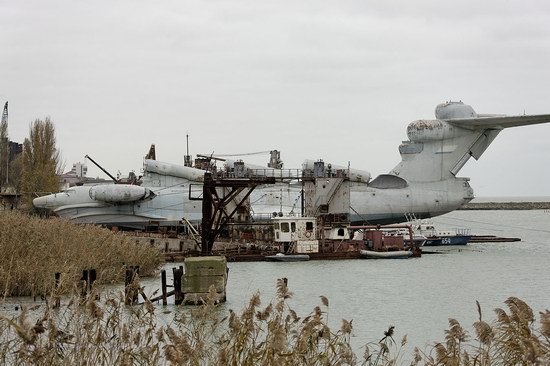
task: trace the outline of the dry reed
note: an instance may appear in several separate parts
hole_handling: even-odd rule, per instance
[[[158,310],[148,301],[139,306],[126,307],[122,293],[99,301],[93,293],[84,301],[77,295],[57,309],[50,308],[50,303],[21,311],[14,319],[0,313],[0,364],[35,365],[153,365],[162,364],[185,365],[366,365],[370,366],[403,364],[401,350],[407,341],[405,336],[398,344],[394,339],[394,326],[389,327],[380,340],[366,344],[362,355],[358,356],[352,349],[350,339],[353,332],[353,321],[342,320],[341,328],[335,331],[328,326],[329,299],[321,295],[321,304],[302,319],[288,305],[287,300],[292,297],[285,280],[277,281],[277,295],[274,302],[262,308],[259,294],[255,294],[240,314],[230,311],[225,318],[213,301],[213,296],[201,307],[181,311],[170,325],[158,325]],[[0,213],[0,290],[6,295],[50,295],[57,297],[77,284],[83,269],[96,268],[100,282],[107,283],[120,279],[123,263],[140,265],[142,274],[152,273],[159,266],[161,259],[156,248],[134,244],[121,236],[95,226],[77,225],[58,219],[38,219],[16,213]],[[505,301],[508,310],[495,309],[496,320],[492,322],[483,321],[481,308],[478,303],[479,320],[473,325],[475,336],[471,337],[456,319],[450,319],[444,342],[437,342],[427,353],[415,348],[409,365],[440,365],[550,365],[550,314],[548,310],[540,313],[540,327],[536,327],[534,311],[519,298],[512,297]],[[53,272],[64,272],[61,287],[54,289]]]
[[[255,293],[240,314],[232,311],[225,317],[211,295],[205,305],[195,308],[183,308],[168,325],[157,323],[159,310],[147,301],[139,306],[125,307],[122,294],[99,302],[93,294],[83,303],[77,298],[57,310],[46,306],[31,317],[25,308],[18,317],[10,319],[0,315],[0,364],[37,365],[156,365],[160,364],[185,365],[361,365],[375,366],[405,364],[400,353],[407,341],[405,336],[398,345],[394,340],[394,327],[390,326],[379,341],[366,344],[361,358],[351,349],[350,338],[353,332],[352,321],[343,320],[340,330],[331,330],[327,324],[328,300],[321,296],[321,304],[302,319],[288,306],[287,301],[292,295],[283,280],[277,282],[277,295],[275,301],[262,308],[259,295]],[[540,327],[536,329],[532,310],[518,298],[510,298],[505,302],[509,310],[496,309],[497,320],[489,324],[480,319],[474,325],[476,336],[470,341],[468,334],[456,320],[450,319],[444,342],[438,343],[426,354],[416,348],[408,365],[550,365],[550,341],[548,335],[549,312],[541,313]]]
[[[122,280],[124,264],[139,265],[141,276],[152,275],[161,264],[162,258],[156,248],[136,244],[123,236],[93,225],[76,225],[63,219],[42,219],[11,211],[0,213],[0,254],[0,296],[41,296],[51,293],[54,286],[54,272],[62,273],[62,278],[60,292],[65,292],[77,285],[84,269],[96,269],[99,283],[108,283]]]

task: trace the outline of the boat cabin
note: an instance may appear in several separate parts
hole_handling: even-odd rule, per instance
[[[316,219],[311,217],[277,217],[272,219],[274,232],[274,241],[281,244],[284,248],[284,252],[289,253],[315,253],[319,251],[319,246],[316,233],[317,232]]]
[[[325,228],[324,232],[325,238],[325,239],[336,240],[350,240],[350,232],[348,227],[343,226],[339,226],[337,227],[333,227]]]
[[[449,230],[450,229],[443,230],[438,230],[432,222],[422,220],[422,221],[413,225],[413,230],[418,233],[426,236],[427,237],[436,237],[434,236],[443,237],[447,237],[459,235],[469,235],[469,230],[465,229],[457,229]]]

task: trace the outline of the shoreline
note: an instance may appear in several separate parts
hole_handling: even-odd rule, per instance
[[[456,210],[550,210],[550,202],[472,202],[465,204]]]

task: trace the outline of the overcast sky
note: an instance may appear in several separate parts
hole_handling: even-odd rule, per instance
[[[154,142],[158,160],[181,164],[186,149],[185,134],[190,134],[190,152],[223,154],[281,150],[286,168],[298,167],[306,157],[368,170],[375,176],[390,171],[400,160],[397,147],[406,137],[406,127],[412,120],[433,118],[436,104],[449,100],[462,100],[481,113],[550,114],[550,2],[540,0],[502,1],[344,1],[261,1],[257,0],[213,1],[46,1],[0,0],[0,102],[9,101],[9,138],[22,142],[33,119],[50,117],[55,124],[58,144],[67,171],[87,154],[111,172],[141,171],[143,157]],[[477,196],[550,196],[550,124],[509,129],[502,132],[478,162],[472,159],[458,175],[470,177]],[[247,162],[266,164],[268,154],[246,157]],[[104,175],[89,162],[89,176]]]

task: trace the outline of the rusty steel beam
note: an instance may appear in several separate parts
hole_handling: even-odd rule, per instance
[[[275,177],[241,178],[213,178],[211,172],[206,172],[204,176],[202,201],[201,250],[202,255],[210,255],[215,241],[221,231],[248,198],[255,188],[259,185],[275,183]],[[233,200],[242,192],[246,193],[231,212],[227,212],[227,205]],[[230,188],[229,192],[220,195],[217,188]]]

